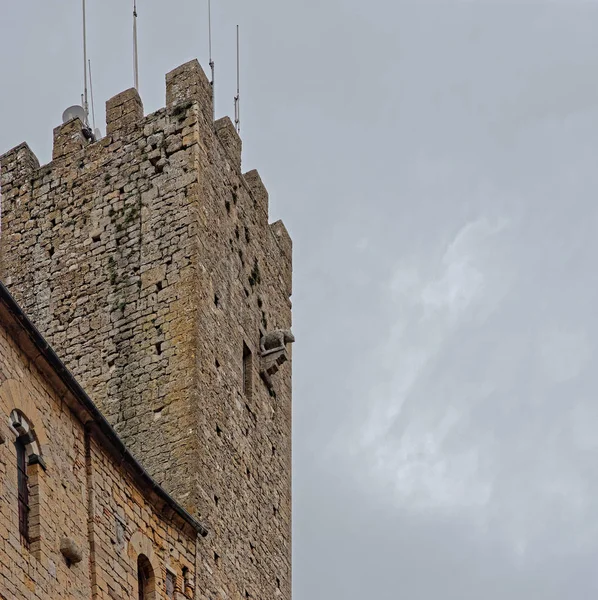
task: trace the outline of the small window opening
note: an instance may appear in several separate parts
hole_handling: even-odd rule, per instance
[[[176,582],[176,575],[167,569],[166,573],[165,586],[166,590],[166,594],[168,598],[173,599],[175,598]]]
[[[218,506],[219,501],[219,497],[215,495],[214,498],[215,505]]]
[[[192,591],[193,586],[192,583],[189,568],[183,566],[182,571],[182,576],[183,580],[184,592],[186,594],[190,594]]]
[[[155,582],[154,574],[149,560],[145,555],[139,555],[137,565],[138,569],[138,596],[139,600],[154,600]]]
[[[253,372],[252,365],[252,355],[251,351],[245,342],[243,345],[243,388],[244,394],[247,398],[251,399],[253,386],[252,377]]]
[[[39,558],[40,546],[40,529],[39,518],[33,523],[31,519],[32,514],[38,515],[39,505],[39,483],[38,479],[40,470],[45,470],[45,463],[42,457],[37,439],[33,428],[25,416],[17,410],[12,410],[10,417],[11,428],[18,434],[15,443],[17,478],[17,503],[19,531],[22,544],[29,549]]]
[[[157,342],[155,346],[157,355],[161,355],[163,351],[163,350],[162,346],[163,342]]]
[[[18,500],[19,522],[19,532],[24,545],[29,545],[29,514],[30,510],[29,501],[29,483],[27,471],[27,457],[26,444],[23,437],[19,437],[15,442],[17,457],[18,483]]]
[[[216,432],[219,437],[223,436],[222,435],[222,429],[218,426],[220,425],[216,425]]]
[[[277,577],[276,579],[277,589],[280,589],[280,578]]]
[[[220,557],[215,551],[214,554],[214,561],[217,566],[219,565],[219,561]]]

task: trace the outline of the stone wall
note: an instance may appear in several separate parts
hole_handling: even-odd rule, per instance
[[[83,139],[80,121],[71,121],[55,129],[53,162],[43,168],[25,144],[0,157],[0,180],[3,202],[0,276],[131,450],[150,472],[184,507],[207,523],[212,533],[201,547],[201,565],[197,577],[205,598],[291,598],[291,369],[288,361],[273,378],[273,390],[268,390],[260,377],[259,337],[266,331],[291,326],[292,245],[283,223],[268,224],[268,195],[257,172],[241,173],[241,141],[228,117],[213,123],[210,85],[196,60],[166,75],[166,108],[146,117],[136,91],[124,92],[107,102],[107,137],[90,145]],[[244,378],[244,346],[252,353],[245,361],[249,374]]]
[[[195,589],[184,587],[183,568],[188,570],[187,581],[195,578],[198,540],[195,531],[177,525],[164,514],[164,507],[149,501],[146,490],[139,489],[123,461],[118,461],[85,426],[65,399],[67,392],[56,388],[16,342],[18,328],[8,323],[2,310],[0,316],[0,599],[7,600],[91,600],[107,600],[137,598],[137,560],[140,553],[149,557],[156,577],[154,600],[167,600],[165,576],[167,568],[177,576],[178,600],[195,598]],[[29,423],[34,435],[41,460],[27,467],[29,479],[29,521],[30,537],[29,544],[24,543],[19,533],[17,467],[15,441],[18,433],[9,424],[15,410]],[[61,551],[66,539],[79,553],[80,562],[68,562]]]

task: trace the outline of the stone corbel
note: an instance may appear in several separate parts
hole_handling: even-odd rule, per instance
[[[283,364],[289,360],[289,356],[287,348],[288,344],[294,343],[295,339],[290,330],[276,330],[263,336],[260,341],[260,350],[261,364],[260,375],[272,395],[273,391],[273,385],[272,378]]]
[[[83,558],[83,554],[81,549],[77,543],[73,539],[65,537],[61,539],[60,544],[60,551],[67,561],[68,565],[80,563]]]

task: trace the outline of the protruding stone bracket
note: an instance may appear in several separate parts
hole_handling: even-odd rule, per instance
[[[214,125],[216,135],[224,148],[233,165],[238,172],[241,168],[242,150],[242,141],[231,120],[229,117],[224,117],[217,120]]]
[[[276,374],[281,366],[288,361],[288,355],[286,349],[272,351],[261,357],[261,367],[260,376],[266,385],[268,390],[271,391],[275,388],[272,381],[272,376]]]
[[[82,561],[83,557],[83,553],[81,549],[77,543],[71,538],[66,537],[61,539],[60,544],[60,551],[66,560],[68,564],[76,564]]]
[[[213,106],[211,85],[198,61],[195,59],[178,67],[166,75],[166,102],[167,108],[171,109],[176,105],[184,102],[193,101],[198,102],[201,112],[206,120],[210,123],[213,121]]]
[[[275,330],[261,337],[260,344],[261,367],[260,374],[269,391],[273,390],[272,376],[276,374],[281,366],[290,359],[286,346],[295,342],[295,338],[290,330]]]
[[[131,88],[115,96],[106,102],[106,134],[116,140],[122,132],[128,131],[143,119],[144,115],[143,103],[136,89]]]

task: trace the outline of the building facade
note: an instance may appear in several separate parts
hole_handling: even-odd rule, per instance
[[[54,130],[53,162],[42,167],[25,143],[0,157],[0,184],[3,197],[0,278],[95,403],[127,447],[149,473],[191,516],[207,524],[210,534],[200,544],[195,580],[200,598],[291,598],[291,344],[292,242],[283,224],[268,222],[268,194],[257,171],[241,172],[241,141],[229,118],[214,121],[211,86],[196,60],[171,71],[166,78],[166,107],[146,117],[137,91],[128,90],[108,101],[106,137],[89,142],[79,119],[71,120]]]
[[[127,450],[98,410],[0,283],[0,596],[3,600],[64,599],[72,600],[105,599],[181,600],[196,597],[195,577],[201,541],[208,531],[187,513],[154,482]]]

